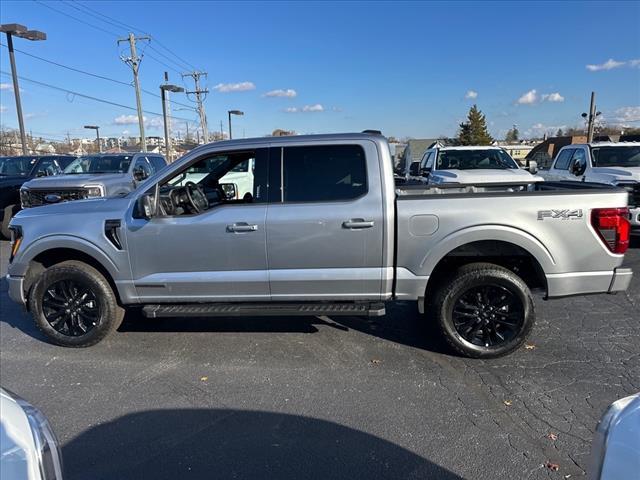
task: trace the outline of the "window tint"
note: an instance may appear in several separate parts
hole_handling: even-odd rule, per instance
[[[332,146],[295,147],[285,147],[283,154],[283,201],[288,202],[316,202],[346,200],[357,198],[367,192],[366,158],[362,147],[355,145],[334,145]]]
[[[556,160],[554,169],[564,170],[568,170],[571,158],[575,150],[576,149],[565,149],[560,152]]]
[[[428,157],[426,161],[426,165],[424,165],[428,168],[433,168],[434,161],[436,156],[436,152],[431,152]]]
[[[60,170],[58,166],[52,158],[46,158],[41,160],[36,169],[34,173],[35,176],[49,176],[59,174]]]
[[[151,162],[152,167],[155,171],[156,172],[157,172],[163,169],[166,164],[163,158],[158,156],[151,156],[146,158]]]

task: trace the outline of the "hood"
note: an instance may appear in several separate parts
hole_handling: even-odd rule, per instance
[[[96,198],[71,201],[45,205],[21,210],[13,217],[18,220],[23,219],[27,219],[41,216],[82,214],[91,216],[103,213],[115,212],[120,218],[131,200],[123,197],[102,197]]]
[[[128,174],[124,173],[111,173],[107,174],[67,174],[45,177],[39,177],[28,182],[23,185],[24,188],[37,189],[77,188],[87,185],[94,185],[99,184],[103,185],[111,183],[124,182],[128,180]]]
[[[617,181],[632,181],[640,182],[640,167],[595,167],[591,169],[587,176],[591,174],[606,178],[613,183]]]
[[[464,170],[453,169],[449,170],[436,170],[429,176],[429,181],[435,183],[510,183],[539,182],[544,180],[541,176],[533,175],[528,171],[521,169],[482,169]]]
[[[5,187],[16,185],[20,185],[29,180],[30,177],[26,176],[18,175],[0,175],[0,188]]]

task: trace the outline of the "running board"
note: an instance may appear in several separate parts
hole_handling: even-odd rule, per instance
[[[144,315],[149,318],[170,317],[201,317],[224,316],[320,316],[324,315],[335,316],[382,316],[386,314],[384,303],[282,303],[278,304],[270,303],[203,303],[181,304],[157,304],[144,306],[142,310]]]

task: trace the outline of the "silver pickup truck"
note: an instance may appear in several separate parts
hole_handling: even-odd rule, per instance
[[[7,275],[10,298],[27,306],[40,329],[56,344],[77,347],[93,345],[118,328],[126,309],[138,306],[147,317],[263,315],[383,315],[386,301],[413,301],[437,323],[454,351],[472,357],[494,357],[511,352],[524,342],[535,320],[532,290],[548,298],[591,293],[612,293],[627,289],[633,272],[621,266],[630,239],[626,191],[582,183],[569,190],[545,181],[520,192],[477,192],[473,186],[395,186],[388,142],[379,134],[337,134],[224,141],[199,147],[155,175],[124,197],[89,199],[23,210],[11,222],[13,241]],[[218,179],[248,159],[253,166],[253,194],[239,199]]]

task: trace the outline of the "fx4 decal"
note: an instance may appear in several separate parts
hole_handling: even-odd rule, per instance
[[[545,218],[567,220],[575,220],[579,219],[583,217],[583,213],[582,209],[568,209],[558,210],[553,209],[549,210],[542,210],[538,211],[537,220],[544,220]]]

